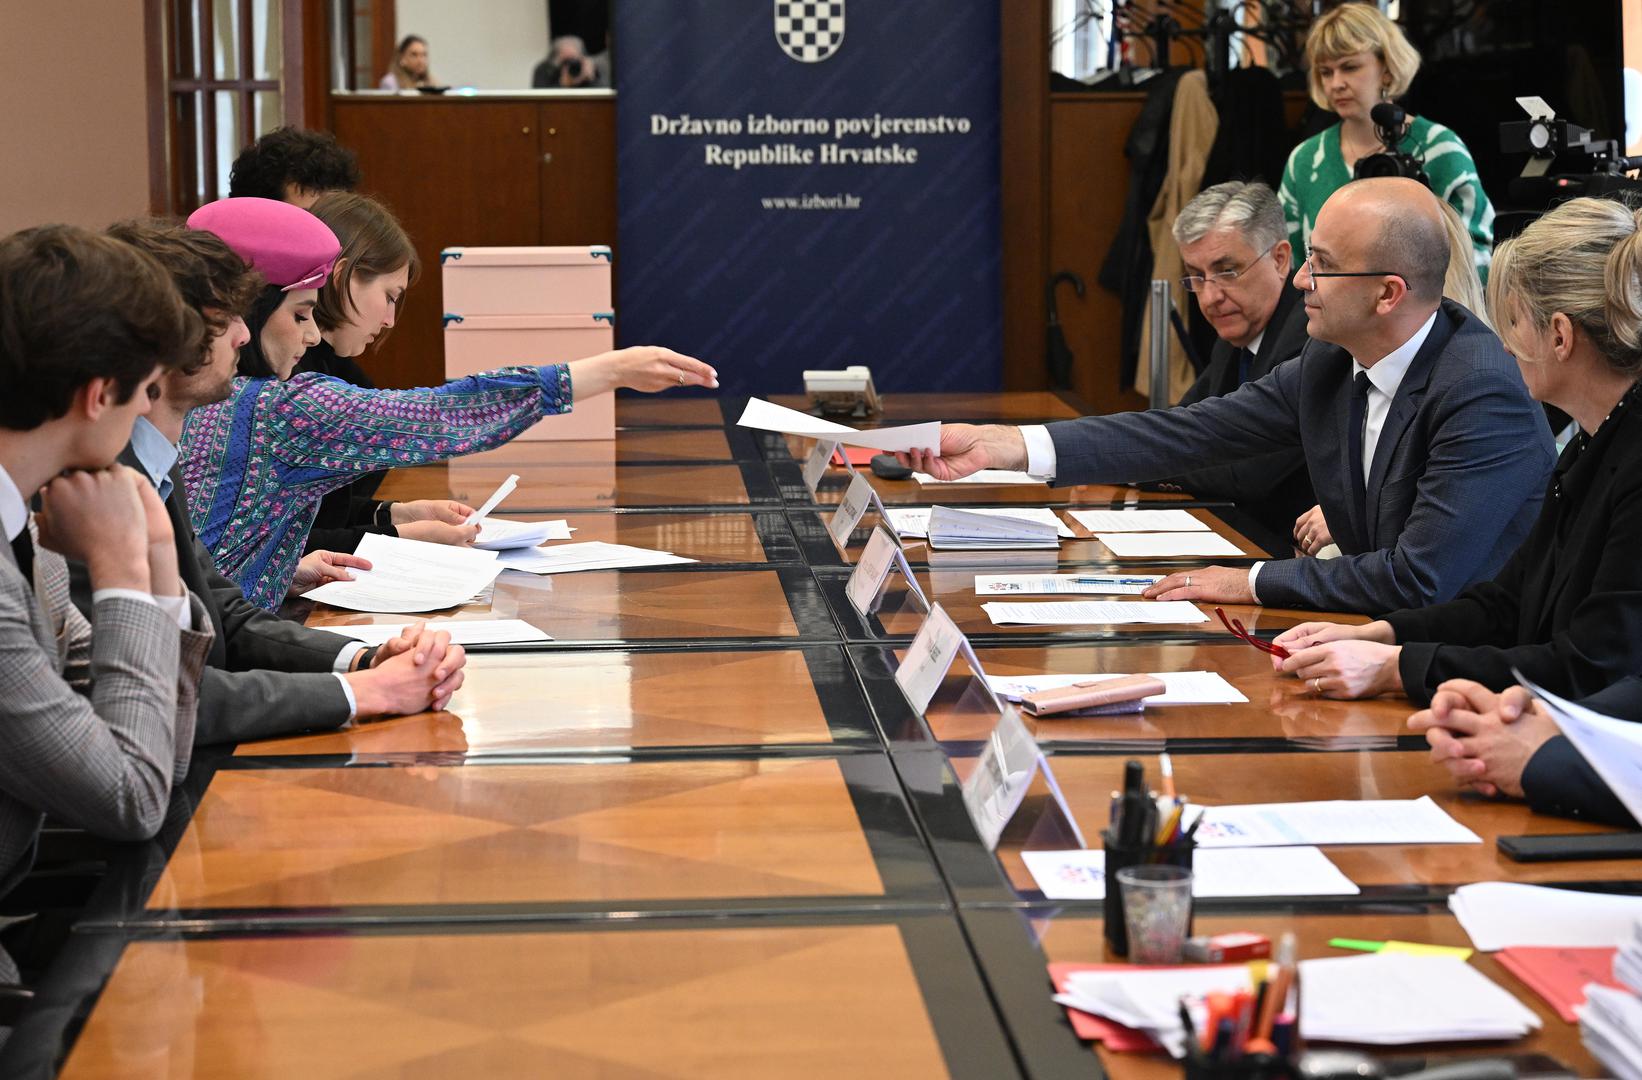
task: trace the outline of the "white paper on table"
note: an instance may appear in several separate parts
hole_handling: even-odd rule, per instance
[[[1642,897],[1603,894],[1509,882],[1482,882],[1461,886],[1450,895],[1448,905],[1479,951],[1490,952],[1514,946],[1577,947],[1614,947],[1627,940],[1642,913]]]
[[[510,474],[478,509],[466,519],[466,524],[472,524],[484,521],[493,510],[510,494],[516,489],[520,477],[516,474]]]
[[[1206,671],[1185,671],[1181,672],[1147,673],[1165,682],[1166,693],[1142,698],[1146,707],[1161,706],[1247,703],[1248,699],[1217,672]],[[1018,701],[1027,694],[1074,685],[1078,683],[1128,677],[1124,674],[1108,673],[1090,674],[1050,674],[1030,676],[990,677],[991,690],[1013,701]]]
[[[1426,796],[1412,800],[1347,800],[1214,806],[1201,810],[1204,821],[1194,834],[1198,847],[1232,848],[1304,845],[1446,844],[1481,844],[1481,839]]]
[[[886,452],[920,450],[939,451],[941,423],[936,421],[861,431],[757,398],[751,398],[737,424],[741,426],[810,438],[835,440],[849,445],[874,448]]]
[[[1185,509],[1132,510],[1068,510],[1070,516],[1092,533],[1142,531],[1169,532],[1209,531],[1211,527]]]
[[[565,519],[521,522],[498,518],[487,518],[483,521],[478,537],[472,546],[479,549],[500,551],[526,547],[533,547],[548,541],[570,540],[574,531]]]
[[[1642,822],[1642,724],[1614,719],[1549,692],[1529,681],[1518,672],[1518,680],[1543,703],[1563,733],[1608,786],[1633,817]]]
[[[1218,534],[1211,531],[1200,532],[1150,533],[1098,533],[1095,537],[1119,558],[1148,558],[1194,556],[1242,556],[1242,550]]]
[[[1021,485],[1034,485],[1047,486],[1048,482],[1045,478],[1033,476],[1021,471],[990,469],[982,469],[970,475],[949,481],[939,480],[929,474],[915,471],[912,478],[922,485],[963,484]]]
[[[1057,602],[1025,603],[989,602],[981,605],[994,625],[1072,625],[1095,624],[1179,624],[1207,622],[1209,618],[1192,603],[1187,601],[1109,601],[1061,601]]]
[[[963,512],[1022,521],[1034,521],[1055,526],[1059,537],[1065,539],[1075,538],[1075,534],[1050,508],[998,507],[966,507],[961,508]],[[898,508],[889,508],[888,513],[897,531],[902,537],[919,538],[927,537],[930,518],[933,508]]]
[[[545,632],[523,620],[489,620],[433,619],[425,622],[427,631],[443,631],[449,633],[451,643],[461,645],[504,644],[553,640]],[[316,628],[364,642],[369,645],[379,645],[397,636],[413,623],[372,623],[374,624],[325,626]]]
[[[974,582],[976,595],[1138,595],[1163,578],[1158,575],[1050,574],[1046,575],[975,575]]]
[[[1058,519],[1044,520],[1009,515],[977,514],[965,509],[943,506],[931,507],[928,525],[928,543],[932,548],[997,549],[1045,548],[1058,550]]]
[[[1315,846],[1248,850],[1206,850],[1193,853],[1193,896],[1200,898],[1357,895],[1361,889]],[[1082,899],[1099,900],[1106,896],[1105,851],[1084,849],[1064,851],[1025,850],[1020,855],[1046,898],[1060,900]]]
[[[1619,1080],[1642,1080],[1642,997],[1600,984],[1588,984],[1584,989],[1586,1003],[1574,1009],[1579,1019],[1581,1039],[1587,1050]]]
[[[372,564],[372,570],[350,570],[354,580],[327,582],[301,595],[337,607],[369,612],[408,613],[445,609],[463,604],[489,585],[502,570],[496,552],[430,543],[367,532],[355,552]]]
[[[1065,981],[1066,991],[1052,996],[1055,1002],[1100,1016],[1146,1033],[1177,1058],[1184,1056],[1184,1031],[1179,1018],[1179,1001],[1184,998],[1193,1003],[1194,1024],[1201,1029],[1205,1016],[1200,1000],[1210,992],[1252,990],[1252,975],[1248,964],[1231,966],[1175,967],[1152,970],[1089,971],[1072,973]]]
[[[1431,1042],[1518,1038],[1541,1026],[1538,1016],[1502,987],[1459,957],[1386,953],[1305,960],[1298,964],[1298,982],[1305,990],[1300,996],[1299,1030],[1301,1038],[1392,1045]]]
[[[594,541],[508,551],[498,556],[501,568],[537,574],[550,574],[596,570],[603,570],[692,563],[696,560],[657,550]]]

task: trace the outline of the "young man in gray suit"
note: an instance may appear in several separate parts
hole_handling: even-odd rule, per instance
[[[208,610],[216,635],[200,684],[196,744],[236,742],[340,726],[351,719],[371,719],[443,709],[464,678],[465,651],[449,644],[449,634],[412,630],[373,650],[343,636],[284,620],[248,602],[237,584],[219,574],[194,532],[176,464],[178,439],[189,410],[227,398],[234,377],[237,352],[248,336],[242,313],[261,279],[215,234],[160,223],[132,222],[112,226],[109,234],[153,257],[170,273],[185,302],[202,316],[207,328],[205,348],[159,378],[152,411],[137,421],[121,460],[146,476],[163,499],[175,538],[180,574]],[[347,575],[341,567],[370,565],[354,556],[325,552],[305,558],[331,567],[309,583]],[[83,571],[75,574],[75,602],[84,608],[91,592]]]
[[[0,560],[0,895],[26,874],[44,814],[112,840],[148,839],[162,824],[173,783],[186,772],[192,743],[197,682],[212,636],[210,621],[179,579],[170,521],[154,492],[135,472],[114,463],[164,366],[198,346],[203,330],[155,261],[109,238],[63,225],[18,232],[0,242],[0,525],[9,544]],[[94,602],[89,622],[71,603],[64,557],[84,561]],[[16,965],[0,951],[0,982],[16,982]],[[31,529],[28,500],[38,494],[42,506]]]
[[[1252,569],[1209,567],[1170,575],[1145,593],[1151,598],[1314,608],[1374,614],[1451,599],[1466,584],[1491,577],[1520,544],[1533,522],[1555,458],[1549,428],[1500,341],[1474,314],[1441,298],[1449,248],[1440,209],[1428,189],[1410,179],[1386,178],[1352,182],[1335,193],[1319,213],[1309,254],[1294,278],[1304,297],[1311,341],[1297,358],[1228,395],[1181,408],[1074,420],[1036,428],[944,426],[939,454],[905,454],[908,462],[940,479],[954,479],[984,468],[1025,469],[1059,484],[1137,482],[1185,472],[1197,466],[1300,446],[1340,559],[1295,558],[1258,563]]]

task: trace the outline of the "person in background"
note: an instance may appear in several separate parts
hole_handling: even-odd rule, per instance
[[[389,91],[406,91],[439,85],[430,72],[427,43],[422,37],[412,34],[402,38],[397,47],[395,63],[379,82],[379,89]]]
[[[1342,699],[1399,692],[1422,704],[1450,679],[1469,679],[1496,693],[1515,684],[1515,670],[1556,695],[1578,699],[1642,671],[1642,563],[1635,555],[1642,538],[1642,289],[1642,213],[1614,201],[1579,197],[1556,207],[1499,248],[1488,289],[1489,308],[1533,396],[1572,415],[1581,430],[1559,457],[1534,528],[1498,574],[1465,590],[1449,603],[1397,611],[1364,626],[1305,623],[1275,638],[1293,654],[1279,665],[1321,694]]]
[[[1384,151],[1370,114],[1374,105],[1404,95],[1420,66],[1420,57],[1397,25],[1372,5],[1354,1],[1341,4],[1315,21],[1307,38],[1308,84],[1314,104],[1339,116],[1340,121],[1298,145],[1290,154],[1280,186],[1280,197],[1295,250],[1306,250],[1322,206],[1332,193],[1350,181],[1357,161]],[[1421,161],[1434,193],[1458,212],[1471,239],[1473,259],[1480,279],[1486,282],[1493,243],[1494,210],[1481,184],[1472,155],[1458,135],[1444,126],[1421,117],[1410,117],[1410,127],[1398,149]]]
[[[176,467],[178,441],[190,410],[225,399],[233,387],[238,351],[250,336],[242,314],[262,285],[262,277],[214,234],[162,222],[131,221],[112,226],[108,234],[154,258],[168,272],[188,306],[202,317],[208,332],[198,353],[160,377],[150,414],[137,420],[120,460],[148,478],[163,499],[175,539],[180,577],[208,611],[215,635],[200,682],[195,744],[231,743],[336,727],[353,720],[441,710],[464,679],[465,651],[448,643],[448,634],[423,631],[422,623],[379,647],[367,648],[359,642],[280,618],[247,602],[238,585],[220,575],[194,533],[184,487]],[[83,612],[90,606],[90,583],[81,564],[72,564],[74,600]],[[328,578],[320,574],[305,583],[313,586]],[[231,200],[229,206],[254,205]],[[259,261],[278,259],[272,252]]]
[[[318,217],[283,203],[255,199],[253,208],[212,203],[191,214],[188,225],[216,233],[271,282],[251,307],[237,378],[227,400],[191,411],[181,439],[182,469],[196,530],[219,570],[240,585],[250,602],[274,610],[290,590],[316,508],[323,495],[370,471],[439,461],[500,446],[544,417],[570,411],[573,397],[584,400],[623,386],[651,393],[680,386],[717,387],[716,371],[698,360],[652,345],[625,349],[567,363],[508,367],[415,390],[364,390],[325,376],[294,374],[306,351],[320,342],[322,326],[338,355],[355,356],[394,324],[404,293],[420,271],[415,251],[400,227],[380,204],[359,195],[331,194],[315,206],[326,214],[345,202],[374,224],[351,236],[346,248]]]
[[[264,135],[239,153],[230,170],[229,197],[254,197],[285,201],[308,210],[321,195],[334,190],[353,191],[360,185],[361,177],[356,157],[353,152],[340,145],[331,133],[284,126]]]
[[[608,87],[609,81],[608,74],[598,59],[589,55],[582,38],[572,35],[566,35],[554,39],[551,44],[549,55],[534,68],[531,88],[542,89]]]

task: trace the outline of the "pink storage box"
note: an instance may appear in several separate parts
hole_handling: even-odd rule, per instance
[[[610,247],[450,247],[440,252],[444,311],[466,316],[583,314],[608,311],[612,308]]]
[[[454,379],[510,365],[538,365],[562,363],[595,355],[613,349],[613,317],[608,312],[597,315],[502,315],[476,316],[445,314],[445,377]],[[611,440],[615,438],[614,393],[606,393],[588,401],[574,400],[572,413],[546,418],[517,437],[524,440]]]

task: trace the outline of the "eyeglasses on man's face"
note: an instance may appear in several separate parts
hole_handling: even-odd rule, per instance
[[[1279,241],[1274,242],[1242,268],[1234,271],[1225,271],[1205,276],[1195,275],[1182,277],[1179,282],[1187,292],[1200,293],[1209,285],[1224,291],[1272,252]]]
[[[1299,269],[1305,272],[1315,285],[1316,280],[1331,278],[1358,278],[1395,277],[1403,281],[1406,288],[1408,278],[1400,272],[1385,270],[1359,271],[1334,271],[1326,268],[1327,264],[1325,259],[1323,267],[1318,266],[1319,256],[1308,247],[1306,251],[1306,256]]]

